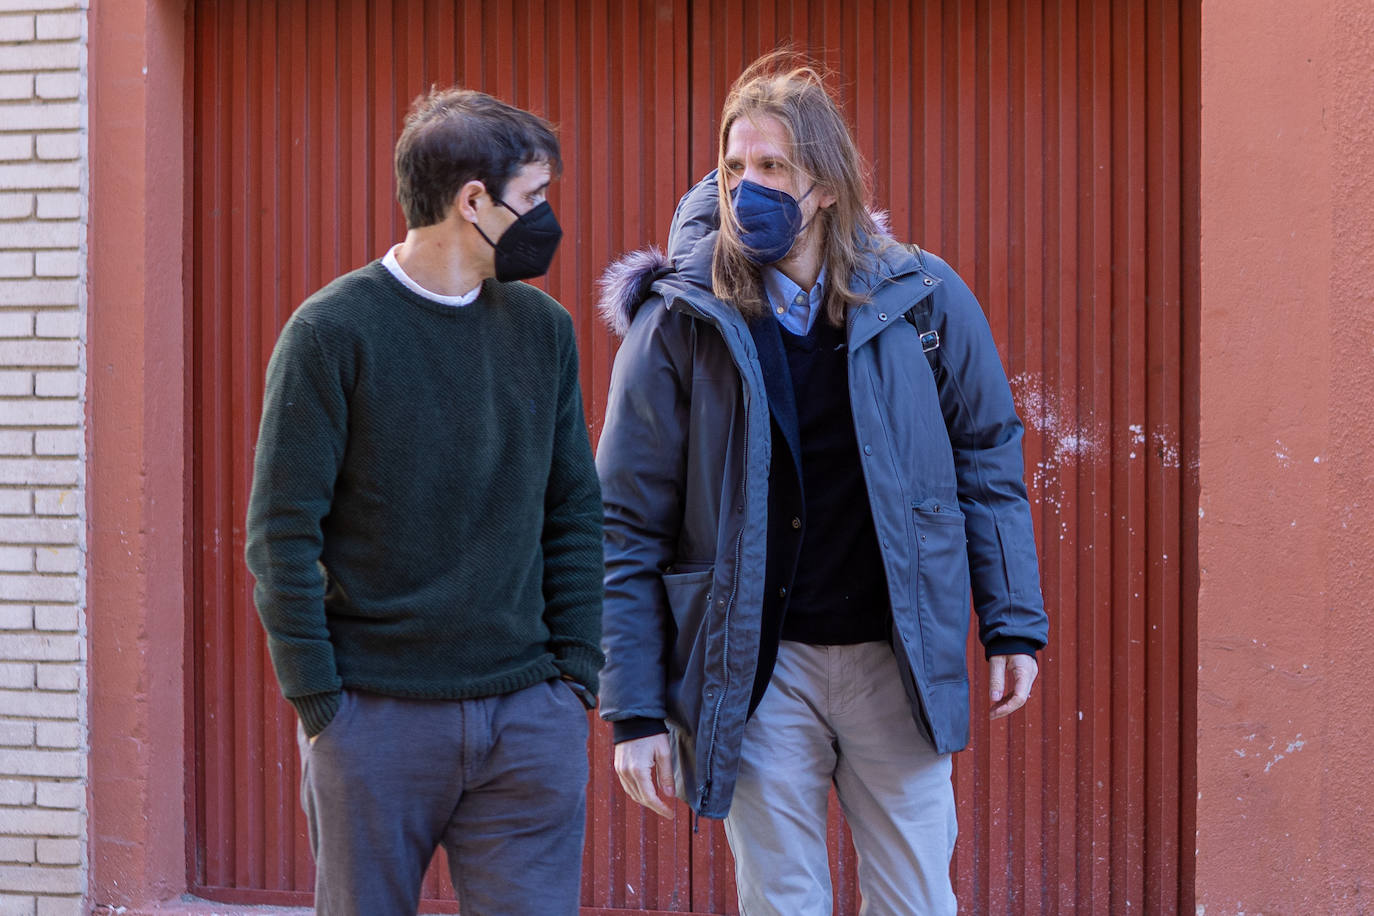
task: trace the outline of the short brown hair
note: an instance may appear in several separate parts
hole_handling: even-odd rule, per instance
[[[826,78],[818,66],[789,49],[779,49],[756,60],[735,81],[724,104],[719,137],[720,230],[713,256],[712,277],[714,294],[752,318],[764,311],[757,267],[748,259],[733,210],[725,159],[730,130],[738,120],[771,117],[781,124],[790,142],[788,164],[809,183],[835,196],[836,204],[820,210],[815,218],[824,236],[822,259],[828,276],[823,315],[830,324],[843,327],[846,309],[863,302],[865,297],[849,288],[866,252],[881,248],[886,241],[866,206],[868,196],[862,159],[843,116],[825,85]]]
[[[434,89],[414,101],[396,145],[394,163],[398,199],[410,230],[436,224],[445,218],[457,193],[470,180],[480,180],[493,197],[500,198],[509,179],[523,166],[535,162],[547,162],[555,174],[561,172],[561,155],[553,126],[544,119],[479,91],[454,87],[444,90]]]

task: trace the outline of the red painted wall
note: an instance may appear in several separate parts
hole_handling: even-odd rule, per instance
[[[1374,457],[1374,153],[1374,6],[1366,0],[1263,3],[1203,3],[1200,449],[1197,913],[1358,913],[1374,909],[1374,718],[1369,697],[1369,662],[1374,656]]]

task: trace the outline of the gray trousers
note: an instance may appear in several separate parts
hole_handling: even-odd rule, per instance
[[[937,754],[915,725],[891,647],[879,641],[847,646],[817,646],[783,641],[770,685],[744,733],[737,784],[725,828],[735,860],[741,916],[824,916],[832,911],[832,894],[826,838],[828,796],[833,783],[856,846],[862,914],[877,916],[953,916],[957,907],[948,873],[957,831],[949,754]]]
[[[302,796],[316,868],[316,913],[325,916],[413,916],[417,912],[423,875],[439,844],[445,848],[463,916],[574,916],[578,912],[588,770],[586,709],[566,683],[552,679],[506,695],[455,701],[414,700],[346,690],[337,715],[311,745],[298,728],[302,765]]]

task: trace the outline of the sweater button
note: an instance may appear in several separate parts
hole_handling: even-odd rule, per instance
[[[791,520],[791,524],[794,529],[799,529],[801,526],[801,521],[799,517],[795,517]]]
[[[872,449],[871,445],[865,445],[863,450],[865,455],[872,455]]]

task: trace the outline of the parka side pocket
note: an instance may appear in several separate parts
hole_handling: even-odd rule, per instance
[[[966,644],[971,613],[970,596],[970,581],[963,514],[956,509],[928,501],[913,507],[917,545],[918,612],[927,680],[931,683],[961,681],[967,679]]]
[[[670,719],[694,728],[701,703],[701,680],[707,643],[706,618],[710,603],[714,568],[664,574],[663,584],[676,631],[676,638],[672,640],[668,662],[667,701]]]

